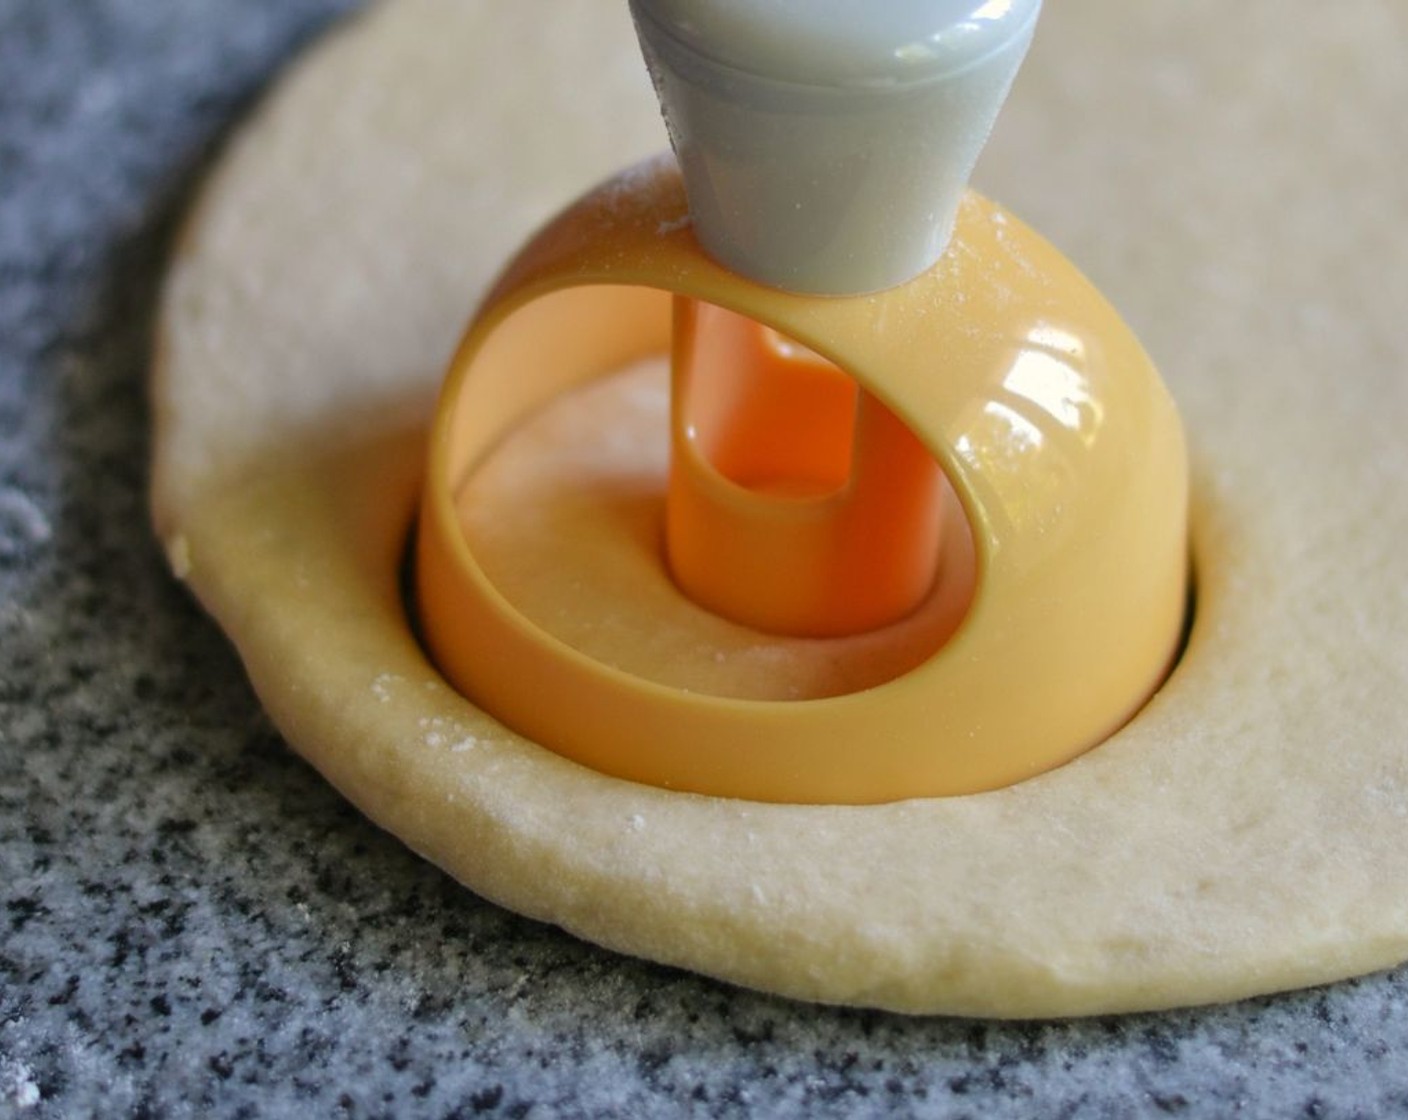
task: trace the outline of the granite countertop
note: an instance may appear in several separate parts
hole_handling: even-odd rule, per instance
[[[705,1116],[1080,1116],[1176,1115],[1381,1116],[1408,1106],[1408,971],[1208,1011],[1016,1025],[897,1016],[796,1005],[609,954],[478,900],[357,815],[270,729],[227,643],[170,576],[147,526],[145,491],[150,423],[144,389],[160,275],[179,219],[227,129],[289,54],[349,5],[341,0],[0,0],[0,900],[0,1116],[620,1116],[684,1112]]]

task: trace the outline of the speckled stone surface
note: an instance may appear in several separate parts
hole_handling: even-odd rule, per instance
[[[222,637],[170,578],[147,527],[144,498],[149,433],[144,388],[158,282],[174,231],[200,174],[231,124],[283,60],[349,3],[325,0],[0,0],[0,965],[0,1116],[823,1116],[1120,1117],[1128,1115],[1370,1117],[1408,1112],[1408,973],[1225,1008],[1084,1022],[1010,1025],[906,1018],[793,1005],[606,953],[481,902],[358,817],[271,731]]]

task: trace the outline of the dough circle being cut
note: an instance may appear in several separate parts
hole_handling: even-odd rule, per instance
[[[516,736],[444,685],[409,632],[398,579],[422,470],[424,426],[448,351],[493,274],[532,227],[585,187],[664,144],[623,5],[530,5],[397,0],[349,24],[294,69],[233,145],[187,228],[166,292],[154,392],[157,427],[153,511],[173,565],[237,645],[262,700],[290,742],[371,818],[484,896],[608,947],[793,997],[908,1011],[1003,1016],[1060,1016],[1200,1003],[1311,984],[1387,966],[1408,955],[1407,601],[1399,553],[1408,522],[1397,480],[1408,476],[1408,388],[1384,276],[1359,280],[1347,264],[1335,301],[1305,308],[1305,335],[1291,340],[1271,315],[1209,317],[1181,354],[1172,386],[1183,405],[1195,460],[1198,618],[1179,669],[1141,714],[1107,743],[1057,771],[993,794],[865,807],[777,806],[681,795],[606,778]],[[1160,243],[1157,271],[1128,266],[1128,276],[1180,277],[1196,296],[1200,253],[1221,245],[1231,257],[1219,300],[1303,298],[1300,277],[1236,271],[1247,247],[1201,181],[1185,168],[1171,189],[1203,186],[1191,235]],[[1099,73],[1100,51],[1113,49],[1103,0],[1072,0],[1050,13],[1044,35],[1067,52],[1058,65],[1043,62],[1041,37],[1000,149],[1027,126],[1020,99],[1042,104],[1042,84],[1079,99],[1062,75]],[[1105,228],[1130,237],[1167,169],[1127,165]],[[1316,221],[1354,221],[1344,209],[1312,199],[1290,207],[1305,252],[1330,255]],[[1240,73],[1241,57],[1193,32],[1214,10],[1189,4],[1186,32],[1208,75]],[[1100,122],[1085,118],[1054,160],[1101,159]],[[1261,190],[1294,182],[1296,133],[1287,131],[1282,163],[1258,164]],[[1388,116],[1402,82],[1387,72],[1365,84]],[[1339,155],[1372,157],[1371,137],[1348,136]],[[1307,97],[1287,126],[1306,131],[1320,103]],[[1326,348],[1315,332],[1343,329],[1346,340]],[[1178,321],[1177,287],[1156,290]],[[1053,144],[1033,125],[1030,157]],[[1310,32],[1286,31],[1312,60]]]

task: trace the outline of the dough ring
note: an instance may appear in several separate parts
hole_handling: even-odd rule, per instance
[[[479,293],[530,229],[580,190],[664,143],[622,6],[561,5],[550,20],[523,6],[400,0],[351,23],[295,69],[233,146],[190,223],[166,292],[154,392],[157,426],[153,510],[173,567],[236,643],[260,697],[289,741],[372,819],[487,898],[605,946],[795,998],[903,1010],[997,1016],[1064,1016],[1210,1002],[1311,984],[1387,966],[1408,955],[1408,772],[1399,743],[1408,721],[1408,611],[1397,550],[1408,521],[1394,478],[1408,477],[1408,450],[1395,427],[1408,412],[1404,379],[1305,365],[1281,372],[1299,401],[1335,401],[1335,410],[1264,401],[1253,427],[1217,390],[1263,370],[1209,365],[1173,388],[1182,397],[1194,455],[1199,612],[1181,665],[1140,716],[1100,747],[1052,773],[992,794],[864,807],[769,806],[671,793],[604,777],[517,737],[445,686],[408,630],[399,578],[420,481],[425,423],[446,357]],[[1100,17],[1094,2],[1064,12],[1076,43]]]

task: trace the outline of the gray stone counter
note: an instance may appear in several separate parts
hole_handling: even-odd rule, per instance
[[[0,1116],[758,1116],[1295,1116],[1380,1116],[1408,1109],[1408,977],[1402,972],[1295,995],[1188,1013],[1025,1025],[906,1018],[795,1005],[609,954],[481,902],[364,821],[284,746],[265,720],[224,640],[169,576],[147,526],[144,493],[150,429],[144,389],[158,282],[178,219],[227,129],[283,60],[348,4],[335,0],[0,0],[0,965]]]

